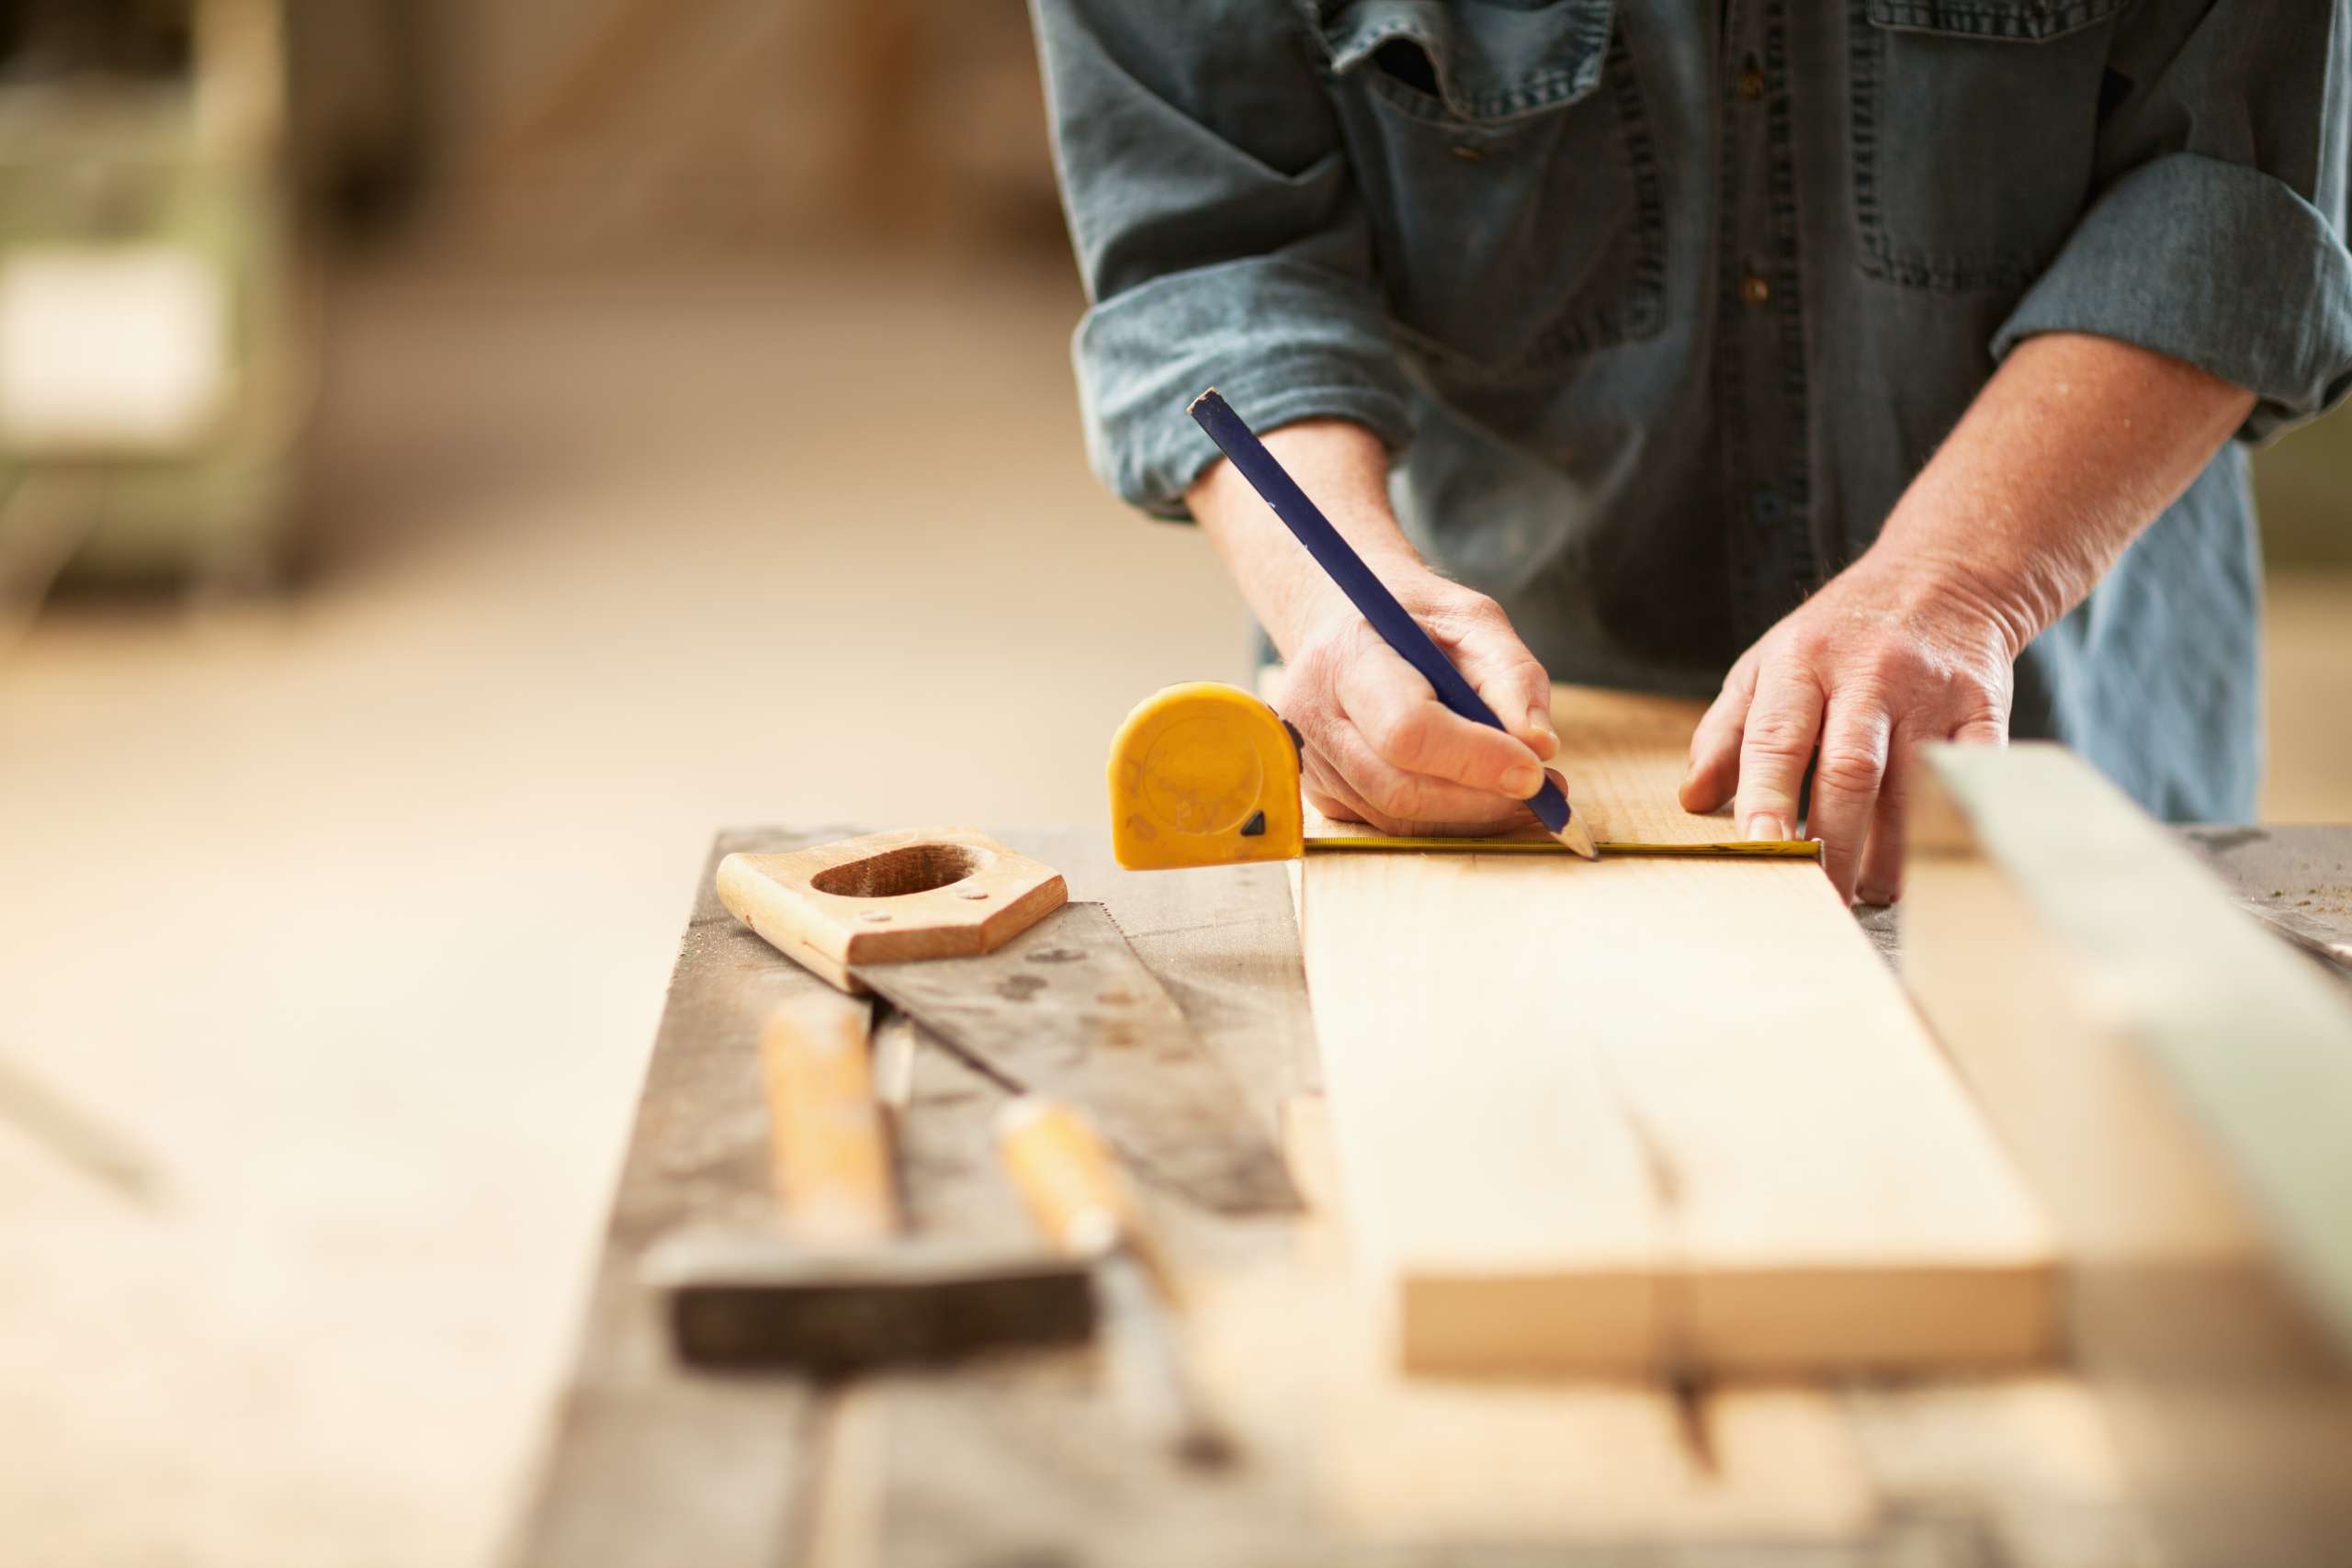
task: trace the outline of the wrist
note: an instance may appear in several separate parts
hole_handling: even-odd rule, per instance
[[[1320,567],[1300,550],[1295,567],[1284,585],[1281,610],[1267,630],[1287,657],[1298,647],[1329,635],[1364,618],[1355,605]],[[1418,617],[1425,615],[1431,604],[1457,586],[1430,569],[1408,548],[1394,550],[1358,550],[1365,564],[1408,611]]]
[[[1923,523],[1907,508],[1899,508],[1867,555],[1880,558],[1904,586],[1905,596],[1924,607],[1957,610],[1986,623],[1999,638],[2008,660],[2012,662],[2072,602],[2052,586],[2052,572],[1991,530],[1971,529],[1969,539],[1946,536],[1952,531]]]

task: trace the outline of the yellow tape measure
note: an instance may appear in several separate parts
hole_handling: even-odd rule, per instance
[[[1114,852],[1128,869],[1149,870],[1289,860],[1308,852],[1437,852],[1573,854],[1554,839],[1473,839],[1364,836],[1305,838],[1297,743],[1286,724],[1264,703],[1241,688],[1216,682],[1191,682],[1165,688],[1134,708],[1114,737],[1107,770]],[[1816,841],[1603,842],[1598,846],[1603,854],[1814,859],[1821,852]]]

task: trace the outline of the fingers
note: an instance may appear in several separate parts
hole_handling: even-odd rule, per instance
[[[1375,807],[1328,764],[1309,770],[1302,779],[1303,795],[1315,808],[1331,820],[1362,822],[1385,834],[1405,837],[1486,836],[1524,826],[1530,816],[1524,808],[1505,807],[1506,814],[1488,820],[1424,819],[1395,816]]]
[[[1876,807],[1867,847],[1863,851],[1852,897],[1865,905],[1889,906],[1902,897],[1911,777],[1917,765],[1917,747],[1909,733],[1898,725],[1890,746],[1885,772],[1879,786]],[[2002,714],[1990,713],[1971,717],[1953,728],[1950,739],[1956,743],[2006,745],[2007,726]]]
[[[1778,840],[1793,837],[1802,782],[1820,731],[1825,695],[1810,671],[1801,667],[1785,667],[1777,671],[1759,671],[1756,696],[1748,708],[1739,747],[1738,779],[1735,816],[1742,839]]]
[[[1518,637],[1498,605],[1483,598],[1471,601],[1464,610],[1433,618],[1431,635],[1450,654],[1477,694],[1503,722],[1508,731],[1542,760],[1556,756],[1559,744],[1551,712],[1552,688],[1548,674]]]
[[[1879,786],[1868,842],[1861,853],[1854,897],[1864,905],[1885,906],[1896,903],[1902,891],[1910,776],[1917,762],[1916,750],[1907,733],[1898,726],[1891,742],[1886,767]]]
[[[1752,701],[1757,663],[1753,654],[1736,662],[1716,699],[1702,716],[1692,736],[1690,771],[1679,789],[1679,802],[1684,810],[1703,815],[1717,810],[1732,798],[1738,780],[1741,742],[1747,716]]]
[[[1950,738],[1954,743],[2006,746],[2007,739],[2007,714],[1995,712],[1976,715],[1963,721],[1953,729]]]
[[[1523,746],[1488,727],[1472,725],[1442,709],[1426,682],[1363,626],[1362,640],[1345,637],[1294,663],[1287,675],[1281,707],[1305,739],[1303,784],[1317,807],[1336,818],[1365,821],[1386,832],[1410,836],[1489,832],[1522,825],[1529,816],[1521,797],[1409,771],[1378,751],[1351,704],[1371,716],[1374,734],[1385,735],[1408,756],[1428,740],[1421,730],[1430,710],[1489,751],[1524,764],[1537,778],[1525,782],[1527,795],[1540,787],[1540,769]],[[1489,777],[1502,773],[1487,762]]]
[[[1883,701],[1867,693],[1830,701],[1814,777],[1808,831],[1824,843],[1824,867],[1842,901],[1852,901],[1866,845],[1871,839],[1888,760],[1891,722]]]
[[[1521,800],[1537,793],[1543,783],[1540,761],[1527,744],[1501,731],[1457,716],[1440,703],[1429,683],[1365,626],[1356,647],[1337,669],[1332,688],[1340,705],[1385,773],[1404,775]],[[1384,805],[1377,778],[1358,771],[1344,755],[1334,757],[1352,782],[1372,794],[1374,805]]]
[[[1527,821],[1528,810],[1521,800],[1400,770],[1375,752],[1359,729],[1346,724],[1334,728],[1324,757],[1365,807],[1361,818],[1388,832],[1410,836],[1491,832]]]
[[[1326,817],[1337,821],[1370,822],[1375,812],[1319,754],[1310,750],[1302,756],[1302,792],[1307,801]]]

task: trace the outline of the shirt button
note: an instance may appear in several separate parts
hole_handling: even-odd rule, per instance
[[[1744,302],[1752,306],[1758,306],[1770,301],[1771,290],[1769,282],[1760,276],[1750,274],[1742,278],[1738,287],[1739,296]]]
[[[1753,102],[1760,99],[1763,96],[1766,85],[1763,73],[1757,68],[1751,66],[1742,71],[1737,79],[1736,91],[1743,100]]]

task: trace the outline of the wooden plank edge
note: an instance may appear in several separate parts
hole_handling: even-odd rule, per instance
[[[1456,1377],[1642,1377],[1659,1371],[1662,1350],[1697,1360],[1713,1376],[1748,1378],[2010,1371],[2046,1368],[2058,1357],[2062,1337],[2054,1258],[2037,1252],[1974,1266],[1948,1264],[1849,1269],[1825,1264],[1659,1276],[1636,1269],[1559,1274],[1419,1273],[1396,1281],[1393,1330],[1400,1360],[1410,1373]],[[1552,1326],[1566,1318],[1580,1325],[1571,1345]]]

